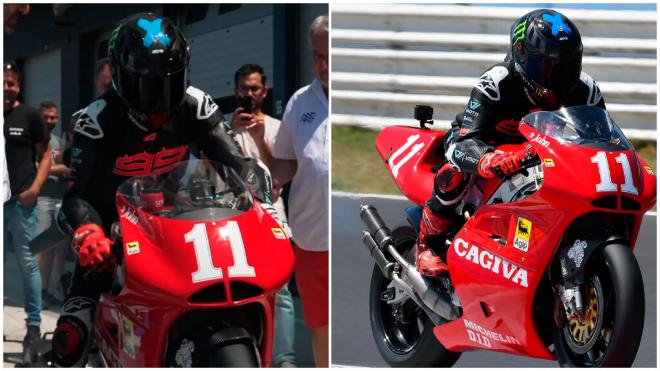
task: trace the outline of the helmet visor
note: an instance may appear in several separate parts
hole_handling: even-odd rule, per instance
[[[560,99],[566,97],[574,87],[581,73],[581,57],[579,56],[558,59],[539,56],[532,54],[525,54],[525,60],[521,64],[523,68],[523,72],[525,76],[543,89],[547,89],[556,95]]]
[[[131,74],[124,71],[120,74],[118,90],[125,100],[135,109],[139,112],[147,114],[154,113],[164,113],[169,114],[176,110],[183,98],[185,93],[187,82],[187,69],[184,68],[179,71],[165,76],[155,76]]]

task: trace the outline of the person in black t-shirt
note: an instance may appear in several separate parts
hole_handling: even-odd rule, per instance
[[[526,151],[499,153],[494,150],[497,145],[507,143],[522,143],[525,139],[518,130],[518,124],[522,117],[531,112],[541,110],[551,111],[564,107],[584,105],[606,108],[601,92],[594,80],[581,69],[583,47],[578,29],[568,18],[553,10],[539,9],[524,15],[512,25],[510,33],[511,50],[504,62],[497,64],[486,71],[472,90],[466,109],[458,114],[444,140],[444,149],[446,161],[435,176],[433,192],[423,211],[417,246],[417,266],[421,274],[428,276],[437,276],[446,272],[447,268],[441,256],[437,256],[428,246],[450,230],[456,215],[456,207],[460,204],[468,185],[475,176],[487,178],[505,178],[520,168],[522,159],[527,156]]]
[[[38,110],[23,104],[17,100],[20,89],[20,74],[13,62],[4,65],[3,84],[4,102],[4,136],[6,140],[5,150],[12,197],[4,205],[4,244],[14,248],[22,275],[25,294],[25,311],[27,315],[27,333],[23,341],[24,363],[30,364],[32,346],[40,338],[41,308],[41,277],[35,257],[28,246],[28,242],[36,236],[37,219],[36,200],[48,175],[52,157],[47,155],[49,150],[49,135]]]

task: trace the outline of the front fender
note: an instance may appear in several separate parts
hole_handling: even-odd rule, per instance
[[[624,237],[620,236],[599,237],[597,236],[585,236],[587,237],[567,240],[558,250],[559,264],[563,283],[582,284],[586,266],[594,252],[607,245],[618,243],[627,244],[628,242]]]

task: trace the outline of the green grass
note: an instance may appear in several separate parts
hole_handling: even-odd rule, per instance
[[[333,126],[332,131],[332,189],[352,192],[390,194],[400,194],[384,162],[377,153],[374,143],[378,132],[349,126]]]
[[[653,171],[657,173],[656,150],[656,143],[647,141],[631,141],[635,149],[637,154],[641,157],[652,167]]]
[[[374,144],[378,132],[349,126],[333,126],[332,131],[332,189],[350,192],[392,194],[401,194],[388,171],[386,165],[377,153]],[[657,172],[656,159],[656,143],[645,141],[632,141],[637,153],[649,163],[653,170]]]

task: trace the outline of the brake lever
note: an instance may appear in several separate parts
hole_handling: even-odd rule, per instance
[[[502,182],[506,181],[510,179],[514,176],[520,174],[524,175],[525,177],[529,176],[528,169],[541,164],[540,159],[536,153],[532,153],[523,159],[521,163],[521,167],[515,171],[509,174],[499,178]]]

